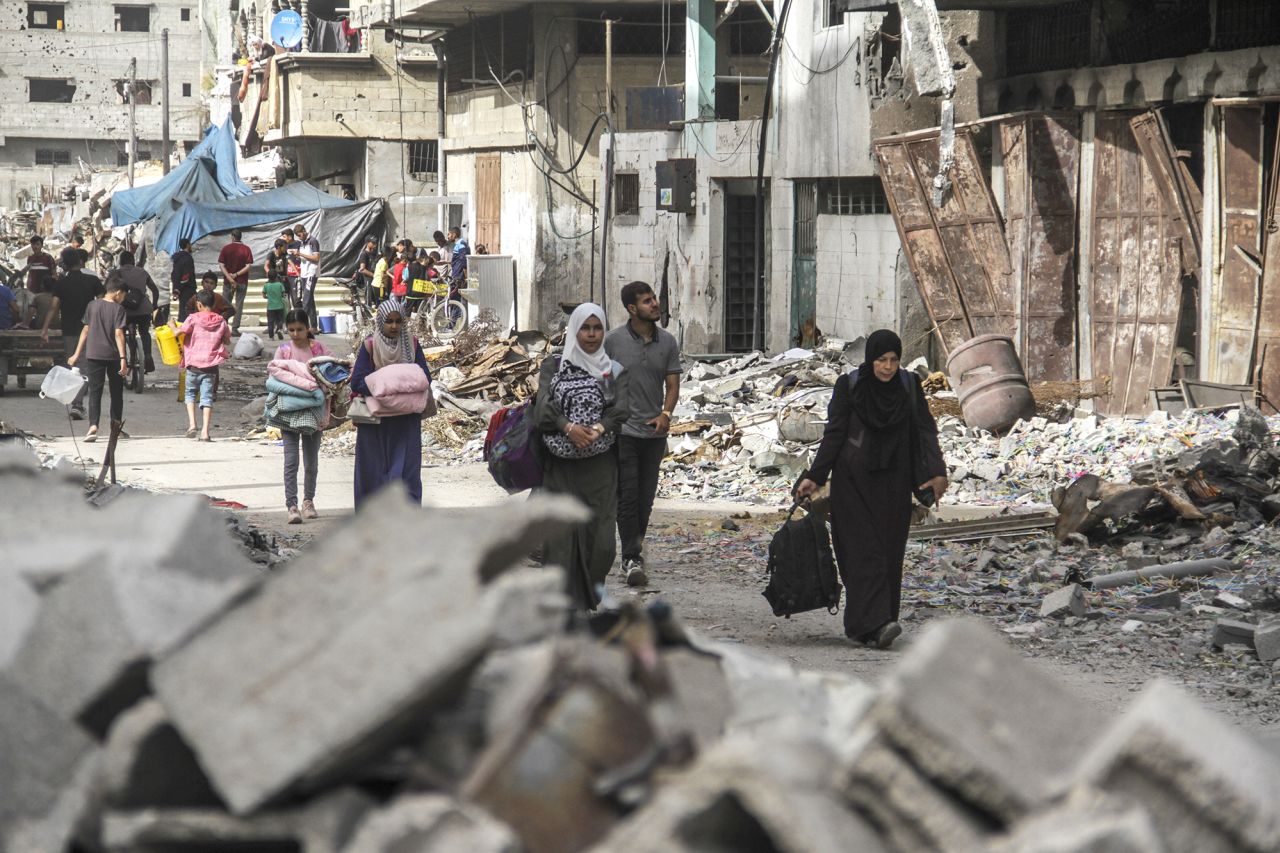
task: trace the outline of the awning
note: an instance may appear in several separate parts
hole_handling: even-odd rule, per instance
[[[355,202],[348,201],[329,194],[306,182],[287,185],[271,190],[224,200],[190,201],[177,207],[157,229],[155,243],[157,250],[173,254],[178,248],[178,239],[188,237],[194,241],[211,234],[229,231],[234,228],[247,229],[261,224],[302,217],[319,210],[354,206]]]

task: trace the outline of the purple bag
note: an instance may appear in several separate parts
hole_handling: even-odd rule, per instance
[[[540,436],[534,425],[534,403],[531,399],[521,404],[503,409],[493,416],[493,431],[486,441],[485,460],[488,464],[488,469],[495,482],[512,494],[541,486],[543,482],[543,464],[540,453]]]

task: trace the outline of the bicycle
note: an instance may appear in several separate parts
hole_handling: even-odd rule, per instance
[[[423,295],[415,318],[426,318],[417,322],[423,325],[432,337],[442,340],[448,340],[460,333],[468,324],[466,303],[459,299],[450,299],[449,295],[452,288],[452,280],[444,273],[437,279],[420,279],[412,282],[412,290]]]
[[[126,388],[139,394],[143,393],[145,381],[145,367],[142,360],[140,343],[138,339],[138,324],[130,317],[125,329],[126,341],[126,364],[128,372],[126,378]]]

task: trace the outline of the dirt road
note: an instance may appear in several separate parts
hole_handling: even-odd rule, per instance
[[[962,606],[935,608],[923,594],[904,593],[904,637],[892,651],[879,651],[851,643],[842,636],[839,615],[808,613],[789,619],[774,618],[761,594],[767,544],[782,515],[777,509],[743,504],[665,500],[656,509],[648,550],[651,583],[644,591],[629,590],[613,575],[609,584],[615,595],[663,596],[688,625],[716,639],[742,643],[787,659],[800,667],[848,672],[875,682],[898,659],[927,620],[961,612]],[[177,370],[162,367],[151,379],[151,386],[142,396],[126,392],[126,428],[131,435],[118,449],[118,471],[124,481],[160,491],[196,493],[245,505],[242,514],[252,523],[278,534],[286,545],[300,549],[352,510],[352,459],[322,455],[317,500],[323,519],[300,526],[286,526],[281,484],[282,450],[275,442],[243,439],[252,425],[239,411],[261,388],[263,361],[225,366],[221,397],[215,410],[213,443],[203,444],[182,437],[186,414],[176,399]],[[1031,637],[1014,641],[1036,664],[1081,697],[1108,713],[1123,707],[1144,682],[1161,673],[1183,681],[1175,667],[1164,671],[1142,658],[1117,652],[1099,643],[1063,646]],[[74,440],[63,407],[27,391],[17,391],[11,380],[7,395],[0,399],[0,421],[34,434],[46,450],[80,460],[95,471],[105,443],[83,444],[84,423],[76,423]],[[488,506],[507,500],[480,465],[443,465],[424,469],[425,504],[441,506]],[[1206,683],[1188,683],[1189,688],[1245,726],[1273,737],[1280,734],[1280,724],[1265,711],[1256,712]],[[723,521],[732,515],[738,530],[721,529]]]

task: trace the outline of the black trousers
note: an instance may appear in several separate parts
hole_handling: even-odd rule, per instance
[[[110,394],[110,417],[112,422],[123,421],[123,400],[124,381],[119,372],[121,363],[117,360],[103,360],[87,359],[85,363],[88,386],[88,421],[91,426],[97,427],[100,421],[101,405],[104,383],[108,385]]]
[[[196,289],[194,286],[189,288],[184,287],[178,291],[178,322],[184,321],[190,312],[188,310],[188,303],[196,294]]]
[[[667,438],[639,438],[623,434],[618,437],[618,493],[617,524],[623,560],[641,557],[644,542],[657,489],[661,462],[666,453]]]
[[[267,309],[267,332],[268,338],[272,338],[278,333],[283,333],[284,327],[285,308],[278,309]]]

